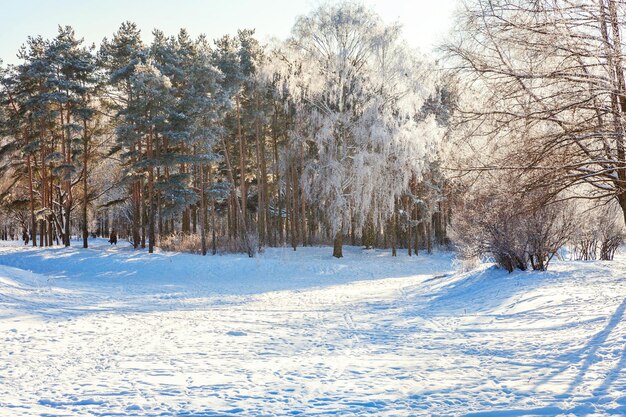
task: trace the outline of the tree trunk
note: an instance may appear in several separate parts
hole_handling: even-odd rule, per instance
[[[255,119],[255,142],[257,173],[257,192],[258,196],[257,217],[259,240],[259,247],[265,246],[267,238],[267,220],[265,207],[266,193],[266,178],[262,160],[263,161],[265,157],[264,152],[261,146],[261,133],[259,119],[257,116]],[[257,94],[256,103],[256,111],[260,112],[260,107],[258,95]]]
[[[415,225],[415,229],[414,242],[414,252],[415,256],[419,256],[419,233],[420,235],[419,226],[419,213],[417,209],[415,209],[414,212],[414,219],[416,223]]]
[[[147,212],[147,208],[145,198],[145,192],[144,187],[143,180],[140,180],[140,185],[141,193],[140,204],[141,232],[141,248],[145,250],[146,244],[146,239],[147,219],[148,217]]]
[[[41,166],[40,170],[41,182],[41,191],[40,189],[41,199],[40,204],[43,211],[47,206],[47,187],[45,163],[46,153],[46,148],[43,136],[40,135],[41,151],[40,149]],[[43,217],[40,221],[40,237],[39,235],[40,242],[40,247],[46,246],[44,240],[47,235],[45,220]]]
[[[30,153],[27,156],[27,166],[29,178],[29,204],[31,224],[30,237],[32,244],[35,248],[37,246],[36,237],[36,218],[34,212],[34,203],[33,180],[31,160]]]
[[[156,237],[155,230],[156,221],[155,220],[156,205],[154,189],[154,167],[153,160],[154,156],[153,153],[153,133],[151,128],[148,136],[147,149],[147,156],[150,162],[148,173],[148,245],[149,253],[153,253],[154,251]]]
[[[295,170],[296,172],[295,166],[292,165],[291,170],[291,176],[290,174],[292,186],[291,187],[290,217],[289,219],[291,235],[291,241],[293,250],[296,251],[298,242],[298,211],[299,213],[298,204],[298,193],[296,177]]]
[[[264,231],[265,237],[262,242],[263,245],[267,245],[269,238],[270,221],[269,204],[269,191],[267,173],[267,167],[265,145],[265,140],[263,136],[260,140],[261,174],[262,182],[263,202],[262,207],[260,207],[263,213],[262,215],[264,219],[264,225],[263,229]]]
[[[249,257],[252,257],[254,253],[251,247],[249,239],[248,232],[246,229],[244,218],[240,204],[239,199],[235,197],[234,198],[238,223],[241,230],[241,238]],[[223,147],[224,146],[228,177],[232,184],[234,185],[234,178],[229,153],[225,142],[222,138]]]
[[[186,235],[190,234],[191,227],[190,216],[190,211],[189,206],[182,211],[182,222],[181,220],[182,233]]]
[[[430,254],[432,253],[432,216],[428,216],[426,220],[426,237],[427,253]]]
[[[392,256],[392,257],[396,257],[397,255],[397,246],[396,248],[397,242],[396,243],[397,237],[397,214],[395,209],[394,207],[394,212],[392,216],[390,232],[391,234]]]
[[[247,190],[245,178],[246,154],[246,147],[245,138],[242,133],[240,106],[240,99],[237,94],[236,99],[237,132],[240,154],[240,184],[241,204],[240,208],[241,214],[242,233],[246,233],[247,217]]]
[[[341,258],[343,257],[342,250],[342,246],[343,236],[342,231],[340,231],[336,233],[333,244],[333,257],[337,258]]]
[[[351,212],[351,218],[350,237],[350,243],[352,246],[356,246],[356,220],[355,216],[353,212]]]
[[[88,174],[87,168],[88,160],[88,153],[87,128],[87,123],[85,119],[83,122],[83,179],[82,177],[83,185],[83,205],[82,209],[83,229],[83,248],[88,248],[88,227],[87,223],[88,219],[88,182],[87,178]]]
[[[216,227],[215,204],[215,200],[213,197],[211,200],[211,219],[212,241],[212,255],[216,255],[217,251],[216,246]],[[208,182],[211,187],[213,183],[212,176],[212,168],[210,165],[208,168]]]
[[[410,207],[411,204],[408,198],[405,198],[405,210],[407,214],[408,225],[407,226],[407,244],[408,256],[412,256],[412,211]]]
[[[619,194],[617,197],[619,204],[622,210],[622,212],[624,219],[625,225],[626,223],[626,192]]]
[[[207,252],[206,233],[205,226],[206,228],[206,208],[205,185],[205,167],[202,165],[200,165],[200,182],[199,186],[200,190],[200,222],[199,227],[201,238],[201,251],[203,256],[205,256]]]
[[[132,187],[133,202],[132,200],[133,208],[133,218],[131,227],[132,231],[133,245],[134,249],[138,249],[140,242],[140,230],[139,232],[141,214],[140,211],[140,188],[139,181],[137,180],[133,182]]]
[[[283,246],[284,242],[284,230],[283,207],[283,199],[281,196],[281,192],[279,164],[278,137],[274,132],[273,137],[274,168],[274,182],[276,189],[276,199],[275,210],[278,209],[278,212],[274,215],[278,217],[278,234],[279,240],[278,244]]]
[[[138,179],[135,179],[131,185],[132,203],[132,208],[133,212],[131,230],[132,237],[133,243],[133,248],[136,249],[139,247],[140,241],[140,229],[141,209],[140,202],[141,196],[140,191],[140,183]],[[131,152],[135,153],[135,146],[134,143],[131,147]],[[135,158],[133,156],[133,163]]]
[[[64,243],[65,247],[70,247],[71,227],[71,214],[73,202],[71,179],[71,174],[68,172],[64,172],[65,177],[64,181],[66,193],[65,216],[65,220],[64,224],[65,228],[64,237]],[[61,128],[63,136],[62,140],[65,147],[64,149],[65,155],[65,163],[69,166],[71,163],[71,135],[69,130],[70,120],[70,109],[67,109],[67,137]],[[62,124],[63,124],[63,109],[61,105],[61,111],[60,115]],[[65,144],[67,140],[67,146]]]
[[[296,176],[295,180],[298,187],[300,191],[300,209],[301,207],[300,222],[301,231],[300,233],[302,241],[302,245],[305,246],[307,245],[307,226],[308,228],[306,213],[306,207],[305,194],[299,185],[298,179]],[[304,171],[304,147],[301,143],[300,148],[300,167],[302,174]]]

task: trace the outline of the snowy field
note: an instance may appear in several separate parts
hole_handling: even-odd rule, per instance
[[[392,416],[424,415],[483,416],[565,415],[626,415],[626,256],[619,255],[615,262],[560,262],[547,273],[506,273],[486,266],[469,273],[456,273],[451,254],[391,258],[387,252],[346,248],[343,260],[332,259],[328,248],[270,249],[256,259],[233,255],[203,257],[183,254],[133,252],[127,245],[111,248],[102,241],[93,241],[93,249],[35,249],[11,245],[0,246],[0,416],[101,416],[124,415],[177,416],[371,415]]]

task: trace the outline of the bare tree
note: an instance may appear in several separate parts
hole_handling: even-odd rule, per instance
[[[534,170],[541,173],[525,186],[526,190],[542,188],[556,195],[565,189],[571,190],[569,196],[596,199],[614,198],[618,201],[626,218],[626,158],[624,150],[626,99],[623,64],[624,46],[622,35],[626,13],[626,3],[615,0],[602,0],[583,2],[571,0],[471,0],[466,2],[459,16],[457,37],[445,47],[451,67],[461,81],[467,94],[457,112],[462,127],[457,130],[466,139],[471,137],[473,152],[465,167],[474,170],[504,169],[512,171]]]

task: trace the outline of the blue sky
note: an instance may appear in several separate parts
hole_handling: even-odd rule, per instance
[[[155,28],[160,28],[168,34],[176,33],[183,26],[194,36],[204,32],[211,40],[227,33],[233,33],[240,28],[255,28],[260,39],[265,40],[271,37],[287,38],[296,17],[307,13],[321,2],[314,0],[103,0],[98,1],[80,0],[1,0],[4,26],[0,29],[0,58],[6,63],[15,63],[17,51],[29,35],[55,36],[58,24],[72,25],[80,36],[90,43],[100,44],[103,37],[111,35],[123,20],[131,20],[139,25],[147,42],[151,39],[150,31]],[[426,52],[441,39],[450,28],[452,13],[457,0],[361,0],[365,4],[371,6],[387,21],[399,21],[403,24],[405,37],[410,44]]]

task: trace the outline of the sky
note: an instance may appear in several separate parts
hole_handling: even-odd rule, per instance
[[[0,58],[6,63],[17,64],[16,53],[29,35],[41,35],[49,39],[56,35],[58,25],[72,25],[78,36],[83,37],[89,43],[99,45],[105,36],[110,38],[124,20],[130,20],[138,24],[147,43],[151,40],[151,33],[154,28],[159,28],[167,34],[175,34],[184,26],[193,37],[203,33],[213,40],[225,34],[235,34],[237,29],[254,28],[260,41],[265,41],[273,37],[286,39],[297,16],[306,14],[320,4],[319,0],[100,0],[0,0],[3,25],[0,31]],[[409,44],[427,53],[441,41],[450,28],[456,0],[360,0],[372,8],[387,22],[399,21],[403,26],[404,36]]]

